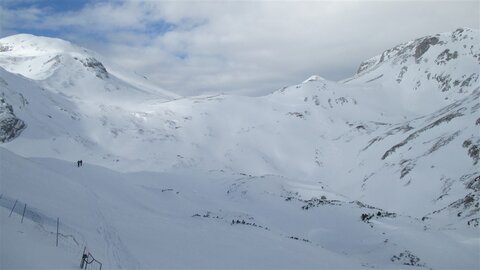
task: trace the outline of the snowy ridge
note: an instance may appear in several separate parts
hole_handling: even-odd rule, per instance
[[[0,193],[34,206],[46,216],[62,215],[65,225],[92,247],[108,268],[200,268],[204,267],[279,268],[396,268],[400,267],[449,268],[478,268],[480,207],[479,132],[480,88],[478,82],[479,31],[471,29],[459,29],[453,32],[421,38],[401,45],[363,63],[355,77],[341,82],[331,82],[317,75],[263,97],[246,97],[219,95],[182,98],[155,88],[147,80],[110,65],[99,56],[63,41],[26,35],[8,37],[0,40],[0,92],[4,119],[17,119],[26,125],[17,129],[5,128],[13,131],[1,148],[2,183]],[[9,232],[17,227],[10,219],[3,219],[2,231]],[[82,158],[87,166],[77,169],[71,162]],[[67,258],[76,258],[79,246],[73,245]],[[29,243],[13,234],[8,243]],[[14,251],[2,249],[2,256],[16,256]],[[28,235],[34,235],[35,223],[29,223]],[[8,204],[3,204],[2,218],[8,214]],[[17,266],[18,261],[9,260],[7,266]],[[161,261],[153,250],[161,251]],[[60,268],[72,268],[63,262]],[[27,262],[20,267],[33,267]]]
[[[116,99],[120,98],[137,99],[157,99],[170,100],[179,96],[155,86],[146,79],[135,74],[124,70],[114,65],[106,66],[100,61],[102,57],[94,52],[74,45],[69,42],[57,39],[41,37],[25,34],[20,34],[0,39],[0,65],[9,72],[16,73],[37,81],[45,88],[52,91],[57,91],[84,99]]]
[[[409,101],[415,104],[416,109],[425,105],[432,106],[436,104],[446,105],[450,102],[462,98],[478,85],[479,75],[478,68],[480,61],[480,47],[478,43],[480,33],[478,29],[460,28],[454,31],[420,38],[397,46],[386,51],[381,54],[361,63],[355,76],[342,82],[349,84],[365,83],[370,84],[380,84],[385,88],[392,88],[396,91],[402,91],[406,95],[415,96],[415,100],[410,97]],[[419,96],[423,100],[428,99],[429,103],[416,101]],[[412,91],[417,93],[412,95]]]

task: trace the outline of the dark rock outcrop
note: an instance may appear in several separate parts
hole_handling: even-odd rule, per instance
[[[417,60],[430,48],[430,46],[436,45],[439,41],[438,37],[426,37],[416,46],[415,51],[415,55],[414,55]]]
[[[16,117],[14,113],[11,105],[6,102],[4,98],[0,98],[0,144],[11,140],[17,137],[23,130],[26,126],[24,122]]]
[[[109,75],[106,69],[102,63],[96,59],[94,58],[88,58],[84,59],[75,59],[81,62],[87,69],[91,70],[95,73],[98,78],[104,79],[109,78]]]

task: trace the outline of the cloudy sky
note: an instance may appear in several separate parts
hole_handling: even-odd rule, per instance
[[[273,91],[283,86],[297,84],[315,73],[333,81],[343,79],[354,74],[360,62],[398,44],[421,36],[455,30],[459,27],[480,28],[480,12],[479,1],[247,1],[161,1],[117,0],[113,1],[49,0],[0,0],[0,37],[18,33],[27,33],[62,38],[96,51],[116,63],[146,76],[168,90],[184,95],[220,92],[236,94],[259,95]]]

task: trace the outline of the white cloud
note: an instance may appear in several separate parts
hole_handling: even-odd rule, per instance
[[[402,42],[425,35],[452,30],[460,26],[479,27],[478,2],[396,1],[373,2],[359,1],[251,2],[231,1],[227,2],[185,1],[113,1],[87,5],[81,10],[58,14],[50,14],[37,23],[38,27],[49,29],[64,29],[69,27],[75,31],[69,35],[77,42],[97,50],[122,65],[136,70],[155,80],[165,88],[183,94],[217,91],[228,92],[263,93],[274,90],[282,86],[298,82],[313,74],[318,74],[328,78],[338,79],[347,77],[353,73],[360,62]],[[162,30],[155,32],[155,27],[164,27],[163,21],[176,25],[171,31]],[[26,20],[38,20],[38,13],[31,18]],[[98,35],[105,37],[98,43]]]

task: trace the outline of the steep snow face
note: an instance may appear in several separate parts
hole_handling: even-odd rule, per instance
[[[461,98],[470,93],[478,86],[479,78],[479,73],[478,69],[480,62],[479,30],[466,28],[460,28],[452,32],[444,33],[420,38],[397,46],[386,51],[381,54],[361,63],[355,76],[342,82],[349,84],[381,84],[384,89],[393,89],[398,92],[399,100],[403,102],[405,107],[413,111],[437,109]]]

